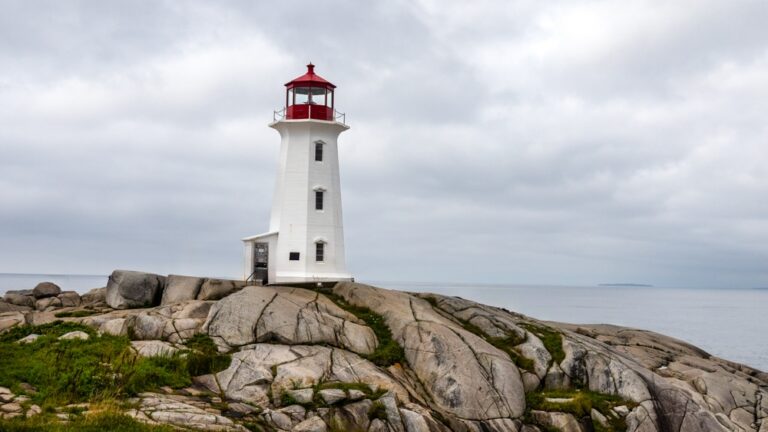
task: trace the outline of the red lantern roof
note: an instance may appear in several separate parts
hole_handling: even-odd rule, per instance
[[[285,84],[286,87],[291,88],[299,86],[310,86],[330,88],[336,88],[336,86],[318,75],[314,73],[314,65],[311,63],[307,65],[307,73]]]

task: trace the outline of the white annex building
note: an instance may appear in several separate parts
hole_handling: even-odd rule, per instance
[[[340,133],[350,128],[344,123],[344,116],[335,110],[334,85],[314,73],[314,65],[309,63],[307,73],[287,83],[285,107],[275,113],[274,122],[269,125],[280,133],[281,139],[279,163],[268,232],[243,239],[245,246],[245,279],[267,283],[301,283],[352,280],[346,269],[345,260],[337,139]]]

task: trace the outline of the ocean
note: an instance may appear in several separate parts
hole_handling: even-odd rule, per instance
[[[705,289],[620,286],[543,286],[386,282],[370,282],[374,286],[416,292],[429,292],[461,297],[490,305],[501,307],[543,320],[577,323],[606,323],[654,331],[689,342],[716,356],[748,365],[768,372],[768,289]],[[50,275],[0,274],[0,295],[8,290],[31,289],[40,281],[52,281],[65,290],[73,290],[83,293],[93,288],[106,286],[107,275]]]

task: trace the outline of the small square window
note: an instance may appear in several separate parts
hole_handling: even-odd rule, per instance
[[[289,255],[289,260],[292,261],[299,261],[300,259],[300,253],[298,252],[290,252]]]

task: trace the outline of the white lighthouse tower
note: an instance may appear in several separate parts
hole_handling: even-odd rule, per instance
[[[340,133],[350,128],[344,123],[344,116],[335,110],[334,93],[336,86],[314,73],[314,65],[309,64],[305,74],[285,84],[286,88],[285,108],[275,112],[274,122],[269,125],[280,133],[281,139],[279,163],[268,232],[243,239],[245,246],[245,279],[269,283],[301,283],[352,280],[351,275],[346,271],[344,245],[337,139]]]

